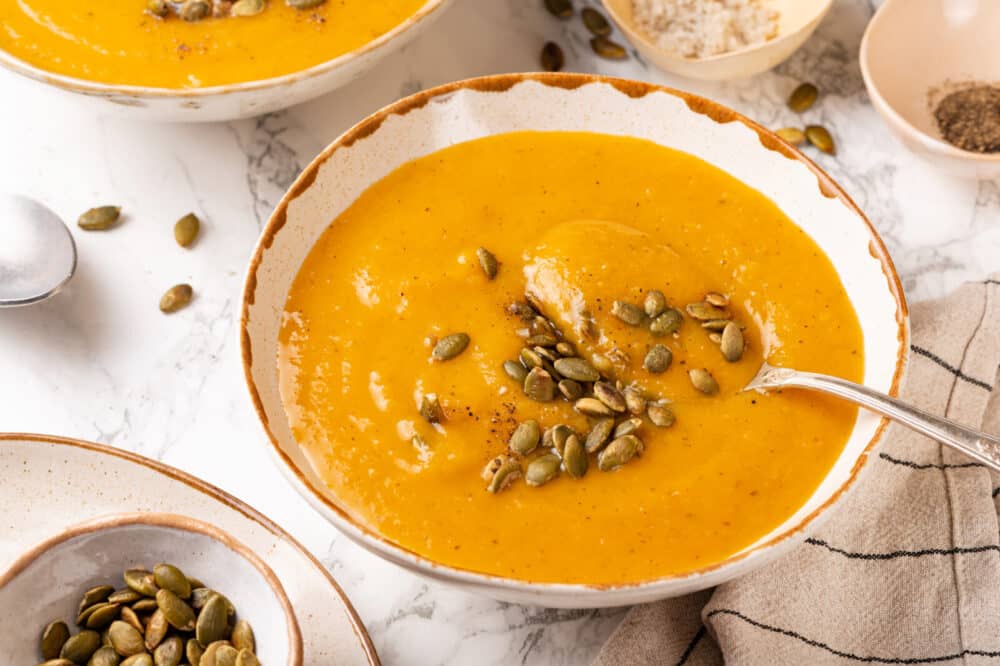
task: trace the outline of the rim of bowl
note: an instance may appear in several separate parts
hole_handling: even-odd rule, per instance
[[[93,95],[124,95],[143,98],[168,98],[195,99],[239,92],[246,92],[284,86],[316,77],[336,69],[349,62],[378,49],[413,27],[436,14],[454,0],[426,0],[423,6],[392,29],[352,50],[308,68],[275,77],[189,89],[104,83],[51,72],[27,62],[0,47],[0,65],[22,76],[69,91]]]
[[[221,529],[203,521],[179,514],[151,512],[128,512],[104,516],[72,525],[34,546],[16,559],[0,577],[0,588],[4,587],[23,572],[47,552],[75,538],[116,528],[137,525],[159,527],[183,531],[207,537],[221,544],[238,556],[249,562],[267,582],[279,604],[285,617],[289,647],[287,666],[302,666],[302,639],[296,616],[282,584],[272,570],[255,552],[231,535]]]
[[[777,555],[777,546],[793,544],[792,540],[823,515],[854,485],[874,448],[881,440],[890,421],[881,417],[872,437],[858,455],[847,480],[816,509],[793,526],[760,543],[704,567],[635,582],[616,584],[534,582],[441,564],[388,539],[359,520],[315,486],[280,447],[270,427],[252,373],[252,355],[248,324],[257,284],[257,271],[264,255],[285,223],[288,205],[315,182],[319,168],[339,149],[348,147],[377,131],[387,118],[421,108],[434,99],[465,89],[483,92],[503,92],[526,80],[571,90],[593,83],[604,83],[635,99],[651,93],[664,93],[683,99],[690,110],[707,116],[718,123],[739,122],[755,132],[764,147],[803,164],[814,173],[822,196],[838,199],[866,225],[870,234],[869,253],[878,260],[896,305],[897,338],[899,342],[889,395],[898,396],[908,357],[909,337],[908,308],[897,271],[877,230],[847,193],[814,162],[768,129],[733,110],[701,96],[652,83],[592,74],[570,73],[513,73],[479,77],[453,82],[418,92],[380,109],[340,135],[305,168],[279,202],[262,231],[248,266],[242,297],[239,333],[241,358],[246,384],[260,424],[266,433],[271,452],[281,463],[281,470],[303,496],[321,510],[321,514],[353,540],[380,557],[437,579],[487,588],[501,587],[530,594],[557,592],[585,594],[635,591],[691,580],[767,552]]]
[[[963,150],[918,128],[898,112],[882,95],[869,69],[870,48],[873,32],[885,18],[887,8],[893,4],[893,0],[886,0],[870,20],[862,38],[859,54],[860,69],[868,92],[876,107],[896,125],[903,132],[909,134],[929,149],[945,156],[972,162],[991,164],[1000,163],[1000,153],[979,153]]]
[[[247,504],[217,487],[188,473],[160,462],[132,452],[88,441],[60,436],[30,433],[0,432],[0,443],[8,441],[37,442],[51,445],[68,446],[115,457],[140,465],[192,488],[229,507],[296,549],[325,577],[340,599],[351,620],[352,629],[362,645],[371,666],[380,666],[381,662],[365,626],[350,600],[330,573],[311,552],[280,526]],[[6,582],[5,574],[0,573],[0,581]]]
[[[701,58],[692,58],[679,56],[672,52],[659,46],[640,28],[633,22],[628,22],[605,0],[601,0],[602,6],[628,38],[638,40],[649,48],[661,53],[675,62],[689,64],[717,62],[763,50],[787,40],[812,26],[822,19],[832,6],[834,0],[825,0],[817,6],[817,10],[813,16],[796,30],[783,33],[779,32],[774,38],[734,50]]]

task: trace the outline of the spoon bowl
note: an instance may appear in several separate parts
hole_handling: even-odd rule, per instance
[[[58,292],[73,276],[77,261],[76,247],[68,228],[54,212],[36,201],[20,195],[0,194],[0,307],[11,307],[27,305],[44,300]]]

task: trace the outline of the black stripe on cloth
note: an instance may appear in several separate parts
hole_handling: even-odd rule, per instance
[[[947,549],[940,549],[934,548],[908,551],[900,550],[883,553],[864,553],[847,551],[833,546],[827,542],[816,538],[807,538],[806,543],[824,548],[830,551],[844,556],[851,559],[876,560],[886,560],[907,557],[913,558],[931,555],[951,555],[972,554],[986,552],[1000,552],[1000,545],[988,545],[968,547],[959,547]]]
[[[708,613],[705,619],[710,619],[714,616],[723,614],[736,617],[751,625],[764,630],[793,638],[809,645],[845,659],[866,663],[895,664],[917,664],[938,663],[956,660],[967,656],[1000,657],[1000,651],[973,650],[967,649],[951,654],[928,657],[912,657],[908,658],[886,657],[859,655],[836,649],[825,643],[809,638],[791,630],[773,626],[754,620],[735,610],[727,609],[716,609]]]
[[[1000,487],[998,487],[992,490],[992,497],[995,499],[999,494],[1000,496]]]
[[[930,360],[951,373],[959,379],[989,391],[993,390],[993,386],[984,381],[969,376],[965,374],[958,368],[951,365],[932,352],[916,345],[910,345],[913,352]]]
[[[987,279],[982,282],[982,284],[987,285],[1000,285],[1000,280],[994,279]]]
[[[688,660],[706,633],[706,629],[703,624],[698,630],[683,652],[676,666],[682,666],[687,663]]]
[[[969,468],[986,467],[984,464],[976,462],[948,464],[926,463],[919,463],[895,458],[885,453],[880,453],[878,457],[891,463],[921,470],[928,469],[936,469],[940,470],[949,469],[958,469]]]

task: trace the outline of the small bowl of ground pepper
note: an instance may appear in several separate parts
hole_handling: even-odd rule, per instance
[[[983,179],[1000,178],[1000,50],[996,42],[996,26],[1000,24],[1000,3],[960,1],[943,3],[938,0],[887,0],[873,18],[862,41],[860,59],[862,73],[872,102],[892,132],[915,154],[955,175]]]

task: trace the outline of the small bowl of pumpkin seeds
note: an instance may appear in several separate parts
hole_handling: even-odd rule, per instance
[[[114,515],[65,529],[21,556],[0,578],[0,647],[5,663],[50,666],[302,666],[302,638],[289,600],[277,577],[259,556],[218,528],[187,517],[169,514],[135,513]]]

